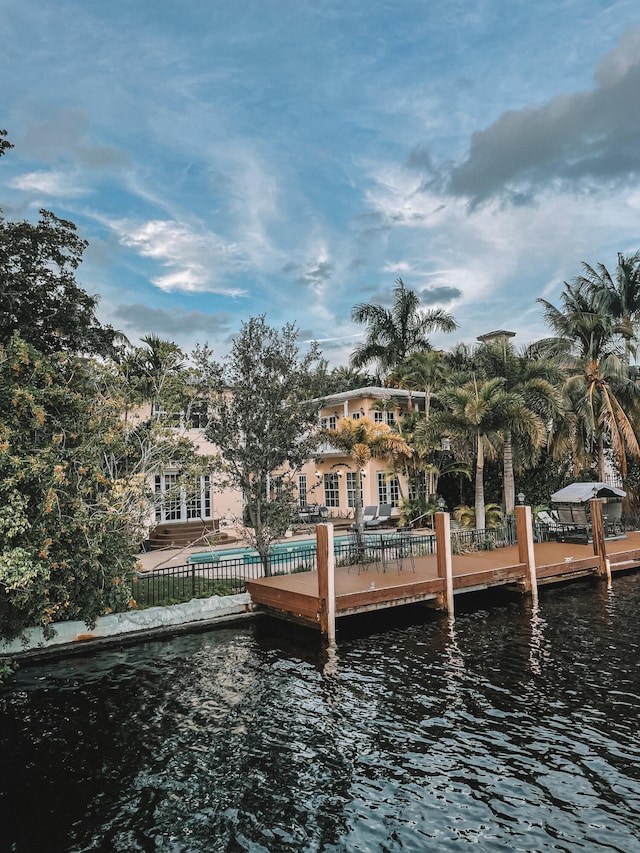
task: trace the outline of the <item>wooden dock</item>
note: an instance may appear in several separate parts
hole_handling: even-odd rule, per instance
[[[401,569],[388,568],[384,573],[371,564],[360,570],[357,566],[335,568],[335,618],[419,602],[445,609],[445,578],[438,574],[437,555],[414,557],[415,571],[405,558]],[[612,573],[640,567],[640,532],[632,532],[626,538],[604,542],[605,556],[595,552],[592,544],[549,542],[533,545],[536,578],[538,586],[582,578],[602,576],[603,556],[608,560]],[[247,581],[247,588],[255,607],[277,617],[320,628],[323,621],[323,600],[319,592],[319,572],[306,572]],[[523,592],[528,590],[528,569],[518,545],[451,557],[454,596],[498,586]]]

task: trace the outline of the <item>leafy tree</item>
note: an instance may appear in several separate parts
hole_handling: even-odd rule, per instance
[[[130,491],[140,492],[140,479],[111,478],[105,460],[121,440],[123,424],[116,402],[96,397],[95,377],[84,362],[65,354],[43,355],[16,335],[0,351],[0,634],[5,638],[17,637],[26,627],[40,625],[47,630],[53,620],[82,619],[91,625],[104,612],[127,609],[132,599],[132,572],[139,539],[127,523]]]
[[[410,392],[416,390],[425,391],[425,418],[429,421],[432,399],[439,389],[445,385],[450,372],[445,354],[441,351],[424,351],[418,350],[411,353],[398,365],[390,375],[390,379],[396,382],[398,387],[406,389]],[[412,408],[411,397],[408,405]]]
[[[374,361],[378,363],[381,371],[389,371],[399,364],[413,351],[432,349],[427,336],[434,330],[453,332],[457,326],[456,322],[448,312],[438,309],[427,311],[420,310],[420,300],[415,292],[407,288],[400,277],[393,290],[393,303],[390,310],[376,304],[362,303],[353,307],[351,314],[352,321],[367,325],[366,340],[355,348],[351,358],[351,365],[356,368],[360,368]]]
[[[94,314],[99,298],[88,294],[76,284],[75,274],[88,243],[78,236],[76,227],[72,222],[59,218],[49,211],[41,210],[39,223],[6,221],[0,211],[0,344],[7,345],[16,331],[22,338],[43,353],[67,352],[77,354],[111,355],[125,339],[111,327],[101,325]],[[0,156],[13,146],[6,140],[6,131],[0,131]]]
[[[290,521],[287,500],[284,514],[282,502],[271,500],[270,485],[273,475],[287,477],[313,456],[316,439],[318,412],[317,405],[309,401],[313,367],[320,357],[314,344],[304,356],[300,354],[297,342],[298,331],[289,323],[280,331],[267,325],[263,315],[244,323],[224,364],[212,365],[218,381],[218,394],[206,432],[208,438],[217,446],[230,482],[243,491],[256,549],[262,558],[265,574],[270,574],[268,555],[271,542],[283,534]]]

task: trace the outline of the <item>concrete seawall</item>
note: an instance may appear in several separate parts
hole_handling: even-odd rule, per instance
[[[55,636],[50,639],[45,639],[41,628],[28,629],[23,640],[15,640],[9,643],[0,643],[0,657],[19,658],[79,651],[86,651],[95,646],[113,645],[122,642],[150,638],[163,634],[203,627],[251,615],[251,600],[248,592],[230,596],[213,596],[170,606],[156,607],[107,615],[99,618],[94,628],[89,630],[84,622],[75,621],[54,623]]]

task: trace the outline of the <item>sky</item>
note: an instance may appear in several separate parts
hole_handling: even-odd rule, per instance
[[[0,159],[0,205],[7,220],[37,220],[40,207],[73,221],[90,244],[76,279],[85,290],[100,297],[98,317],[124,332],[135,345],[149,332],[174,341],[187,351],[205,341],[222,358],[243,321],[263,313],[271,326],[296,323],[302,343],[316,339],[330,366],[344,365],[365,331],[349,319],[354,304],[390,305],[396,278],[420,294],[423,307],[449,310],[459,325],[454,334],[433,333],[432,345],[445,348],[500,328],[515,332],[514,344],[523,346],[548,334],[538,297],[558,305],[563,283],[580,274],[582,261],[615,269],[618,254],[640,251],[640,3],[631,0],[237,0],[0,0],[1,123],[15,147]]]

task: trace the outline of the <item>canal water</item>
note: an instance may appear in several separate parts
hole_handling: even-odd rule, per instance
[[[615,577],[613,590],[584,583],[543,590],[537,612],[524,600],[469,600],[451,628],[442,618],[417,608],[359,620],[340,633],[337,651],[323,649],[317,637],[264,620],[111,652],[24,668],[0,690],[0,851],[14,853],[56,853],[60,851],[383,851],[640,851],[640,574]]]

